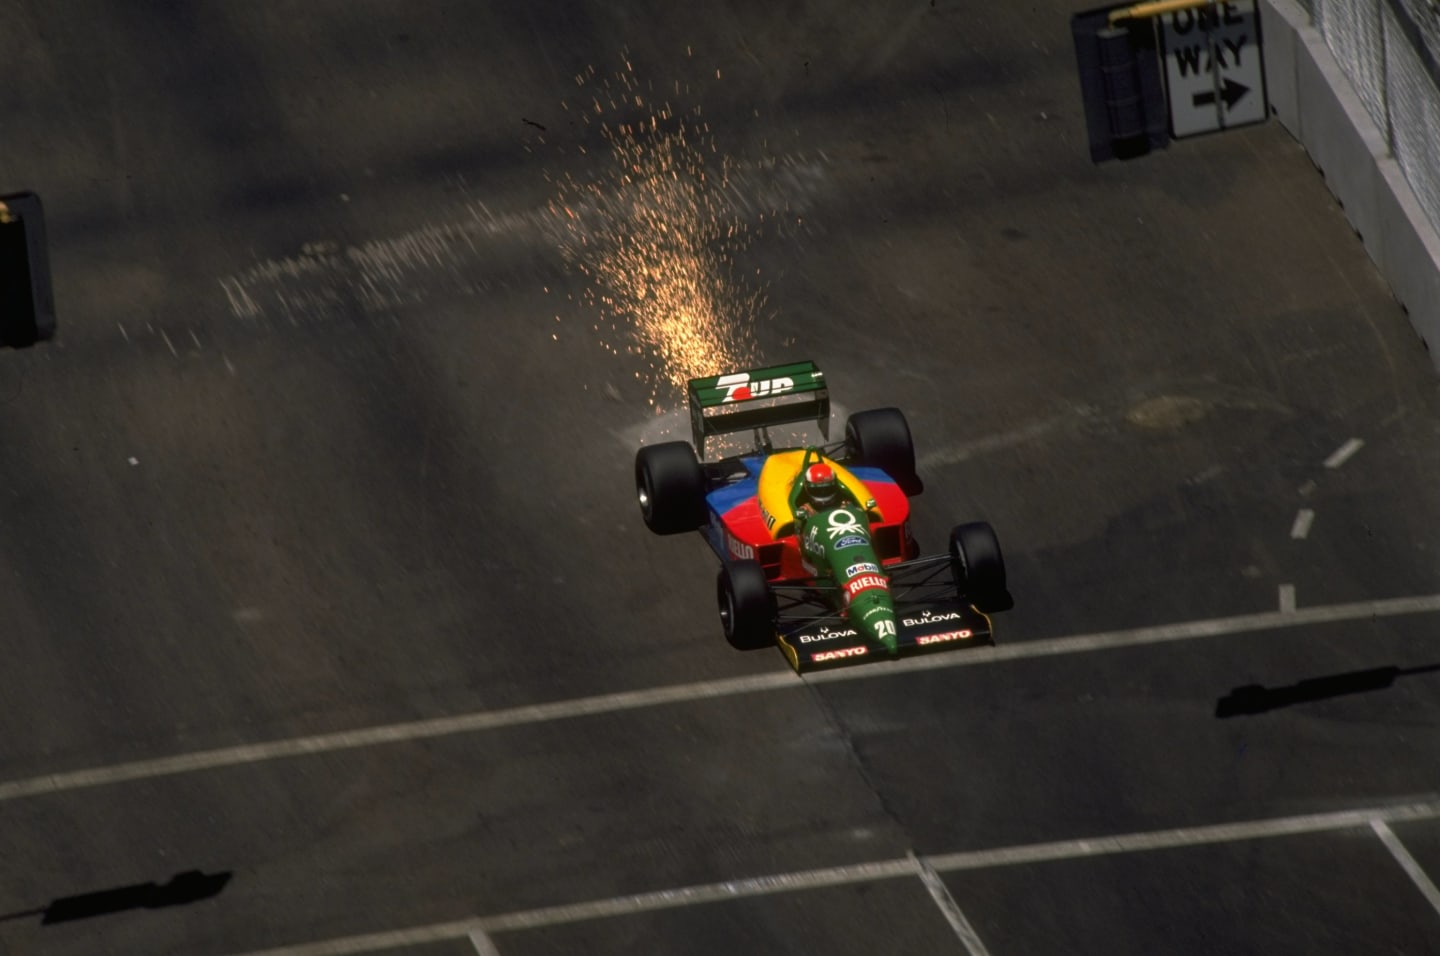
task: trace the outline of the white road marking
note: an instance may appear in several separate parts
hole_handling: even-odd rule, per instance
[[[159,333],[168,348],[172,352],[172,356],[178,357],[178,352],[166,333],[162,327]]]
[[[488,935],[481,929],[477,928],[470,931],[468,937],[476,953],[480,956],[501,956],[498,949]]]
[[[1338,469],[1364,446],[1364,441],[1356,437],[1351,437],[1325,460],[1324,465],[1327,469]]]
[[[307,943],[242,954],[236,956],[349,956],[415,945],[465,939],[478,931],[485,934],[531,930],[619,916],[633,916],[679,907],[918,876],[914,853],[904,858],[769,875],[540,908],[504,914]],[[1421,802],[1288,817],[1189,827],[1014,846],[925,857],[924,866],[934,874],[990,868],[1348,830],[1369,826],[1383,837],[1386,823],[1440,819],[1439,798]]]
[[[1440,799],[1431,799],[1424,802],[1232,823],[1209,825],[966,852],[928,857],[937,872],[975,870],[1003,866],[1232,842],[1351,829],[1372,825],[1376,820],[1392,822],[1440,819]]]
[[[1435,910],[1440,914],[1440,891],[1383,819],[1372,820],[1370,825],[1385,846]]]
[[[476,918],[436,924],[394,931],[380,932],[281,947],[247,953],[243,956],[352,956],[389,950],[402,951],[407,948],[470,939],[473,932],[484,932]]]
[[[807,675],[806,680],[817,683],[875,678],[895,674],[1098,651],[1216,637],[1300,626],[1440,611],[1440,594],[1304,608],[1293,612],[1270,612],[1068,637],[1044,639],[970,649],[950,654],[915,657],[878,665],[872,665]]]
[[[968,649],[950,654],[932,655],[815,674],[799,679],[789,670],[722,680],[673,685],[396,724],[209,750],[51,774],[0,783],[0,802],[85,788],[308,755],[377,746],[681,703],[798,687],[804,684],[877,679],[915,672],[1125,648],[1319,624],[1440,612],[1440,594],[1310,607],[1290,612],[1268,612]]]
[[[974,927],[970,923],[938,873],[925,858],[918,857],[912,851],[909,856],[917,875],[966,949],[970,956],[990,956]]]
[[[1311,480],[1307,480],[1301,484],[1297,490],[1300,497],[1307,498],[1315,492],[1318,488],[1317,482]]]
[[[1303,508],[1298,510],[1292,525],[1290,535],[1292,539],[1303,540],[1308,536],[1316,514],[1313,509]]]
[[[1287,614],[1295,613],[1296,608],[1296,596],[1294,584],[1279,584],[1279,612]]]
[[[116,323],[119,330],[121,334],[123,339],[128,343],[130,341],[127,333],[123,324],[118,321]]]

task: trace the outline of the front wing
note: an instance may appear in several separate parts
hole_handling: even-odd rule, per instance
[[[930,556],[907,561],[887,569],[897,617],[897,657],[901,657],[994,644],[991,617],[955,591],[948,556]],[[824,586],[775,587],[777,602],[777,644],[793,668],[800,673],[890,659],[888,652],[871,644],[830,607]]]
[[[994,644],[990,617],[971,605],[954,600],[921,605],[896,605],[898,658],[942,651]],[[845,666],[891,659],[884,650],[871,644],[843,620],[832,615],[806,622],[782,621],[777,631],[777,642],[784,656],[799,674]]]

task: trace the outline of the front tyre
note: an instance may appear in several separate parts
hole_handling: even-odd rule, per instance
[[[867,410],[851,414],[846,421],[845,438],[847,456],[850,460],[885,471],[910,497],[923,492],[923,485],[917,474],[912,436],[905,416],[899,409],[891,407]]]
[[[1004,606],[1006,602],[1007,592],[1006,573],[1002,551],[993,528],[986,522],[973,522],[956,526],[951,532],[949,548],[952,568],[958,593],[982,609]]]
[[[706,524],[705,479],[703,470],[689,442],[677,441],[642,447],[636,454],[635,477],[638,503],[646,526],[654,533],[662,535],[677,534],[695,530]]]
[[[738,650],[757,650],[775,644],[775,604],[762,566],[754,560],[742,560],[723,564],[717,579],[717,596],[722,627],[728,642]]]

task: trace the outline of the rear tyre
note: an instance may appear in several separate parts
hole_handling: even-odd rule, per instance
[[[706,523],[705,481],[704,472],[689,442],[678,441],[642,447],[636,454],[635,475],[638,502],[645,524],[652,532],[662,535],[676,534],[696,530]]]
[[[721,569],[717,579],[717,596],[722,627],[728,642],[738,650],[756,650],[771,646],[775,641],[775,604],[762,566],[752,559],[726,563]]]
[[[851,414],[846,421],[845,441],[848,458],[863,465],[880,468],[898,483],[907,495],[914,496],[923,491],[923,484],[917,475],[912,437],[906,418],[900,410],[892,407],[862,411]]]
[[[1004,607],[1008,596],[1005,565],[998,539],[992,527],[987,522],[974,522],[959,525],[952,529],[949,546],[952,570],[959,595],[977,605],[981,609]]]

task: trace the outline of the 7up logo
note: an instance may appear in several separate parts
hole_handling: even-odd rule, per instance
[[[842,508],[830,512],[828,516],[828,535],[832,541],[842,535],[864,535],[864,530],[861,526],[857,517],[853,512]]]
[[[719,376],[715,387],[726,391],[721,402],[733,402],[774,396],[793,390],[795,383],[791,377],[779,377],[774,379],[751,381],[748,371]]]

